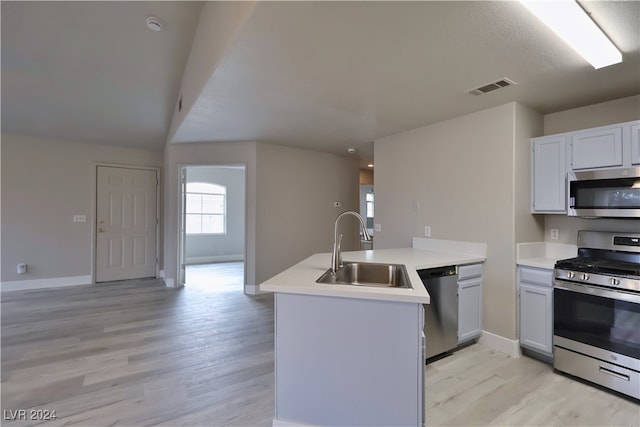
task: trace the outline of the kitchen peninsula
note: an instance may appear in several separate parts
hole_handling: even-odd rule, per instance
[[[429,303],[430,298],[416,270],[443,266],[480,263],[486,259],[485,244],[414,238],[412,248],[343,252],[343,261],[404,264],[412,288],[374,287],[315,283],[330,266],[330,254],[315,254],[261,284],[259,289],[276,293],[275,330],[275,348],[276,402],[274,426],[306,425],[313,426],[350,425],[355,426],[374,425],[421,426],[424,419],[423,391],[424,387],[424,312],[422,304]]]

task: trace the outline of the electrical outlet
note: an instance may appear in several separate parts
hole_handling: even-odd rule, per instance
[[[20,263],[18,264],[17,265],[17,274],[26,274],[27,270],[27,264],[25,263]]]
[[[424,237],[430,237],[431,235],[431,227],[429,226],[425,226],[424,229]]]
[[[559,229],[551,229],[550,232],[550,236],[552,240],[558,240],[559,238]]]
[[[374,232],[381,232],[381,224],[374,224]]]

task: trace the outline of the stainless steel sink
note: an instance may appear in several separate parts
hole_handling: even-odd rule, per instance
[[[401,264],[367,263],[356,262],[345,262],[343,266],[334,273],[329,269],[315,282],[325,284],[336,284],[360,286],[383,287],[406,288],[412,288],[405,266]]]

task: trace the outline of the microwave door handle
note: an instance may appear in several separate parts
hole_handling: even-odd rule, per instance
[[[609,290],[584,284],[575,284],[555,279],[554,280],[554,288],[564,290],[575,292],[583,294],[607,298],[611,299],[627,301],[633,303],[640,303],[640,294],[637,294],[623,291]]]

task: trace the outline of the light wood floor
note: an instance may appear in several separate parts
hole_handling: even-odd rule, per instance
[[[56,411],[57,419],[51,422],[2,420],[4,426],[43,425],[109,426],[113,425],[216,426],[269,426],[274,414],[273,299],[271,295],[248,297],[240,291],[211,292],[191,287],[176,290],[164,288],[158,280],[141,280],[49,290],[2,293],[1,315],[2,325],[2,400],[3,418],[7,418],[12,410],[38,408]],[[477,425],[640,426],[640,407],[637,403],[554,373],[549,365],[529,358],[512,359],[479,345],[472,345],[426,367],[427,425]]]
[[[244,283],[244,262],[224,262],[222,263],[217,263],[190,265],[186,265],[185,276],[185,286],[189,289],[196,289],[220,292],[229,291],[242,291]]]

